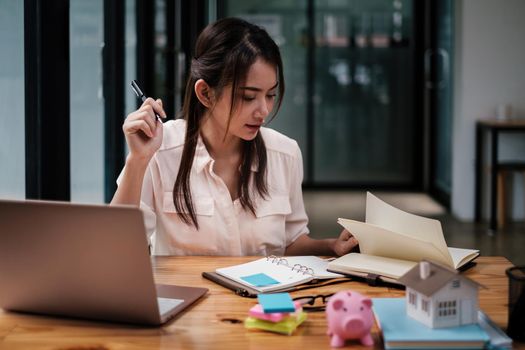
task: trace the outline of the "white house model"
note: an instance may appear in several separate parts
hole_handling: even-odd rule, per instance
[[[432,328],[442,328],[477,323],[478,303],[478,289],[481,285],[461,275],[456,271],[429,261],[422,261],[398,280],[406,286],[406,311],[409,316]]]

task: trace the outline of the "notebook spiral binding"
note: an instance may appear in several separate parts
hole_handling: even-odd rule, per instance
[[[284,265],[289,266],[288,260],[286,258],[280,257],[273,255],[271,255],[266,257],[267,261],[269,261],[278,265]]]
[[[293,271],[296,271],[297,273],[301,273],[304,275],[308,274],[314,276],[314,270],[311,268],[307,266],[300,264],[295,264],[291,266],[286,258],[280,257],[273,255],[271,255],[266,257],[267,260],[278,265],[284,265],[288,267]]]

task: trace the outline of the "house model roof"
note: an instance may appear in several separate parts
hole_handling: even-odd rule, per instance
[[[459,278],[472,284],[478,287],[484,287],[484,286],[466,277],[462,276],[456,271],[444,266],[427,260],[422,260],[429,263],[430,267],[430,274],[426,279],[422,279],[420,273],[420,263],[415,266],[402,276],[398,280],[405,285],[428,297],[432,295],[451,280]]]

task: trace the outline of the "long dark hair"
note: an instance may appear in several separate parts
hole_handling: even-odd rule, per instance
[[[175,207],[183,222],[199,228],[193,204],[190,186],[190,175],[202,120],[207,108],[199,101],[194,90],[195,83],[201,78],[214,90],[215,96],[220,97],[225,87],[231,84],[232,89],[228,127],[238,100],[237,87],[246,80],[247,73],[252,64],[259,58],[276,67],[278,74],[278,101],[272,113],[270,120],[274,117],[281,105],[284,89],[283,66],[278,47],[265,30],[253,24],[237,18],[225,18],[209,25],[202,31],[197,40],[194,57],[191,63],[191,68],[186,87],[182,113],[186,121],[187,126],[185,139],[179,171],[173,189],[173,198]],[[266,178],[267,158],[265,145],[260,132],[252,141],[243,141],[243,146],[239,186],[240,202],[243,208],[249,210],[255,215],[255,209],[249,188],[252,177],[251,168],[252,164],[258,164],[258,169],[253,180],[257,193],[264,199],[268,193]]]

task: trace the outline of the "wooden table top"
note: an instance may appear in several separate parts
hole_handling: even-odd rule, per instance
[[[216,268],[238,264],[256,259],[258,257],[155,257],[153,261],[156,283],[207,287],[210,292],[176,318],[161,327],[143,327],[23,314],[0,311],[0,349],[112,350],[117,349],[248,349],[329,349],[329,339],[326,333],[327,325],[324,312],[313,312],[308,314],[308,319],[290,336],[254,330],[246,330],[241,322],[246,318],[249,308],[256,303],[256,299],[239,297],[231,291],[201,277],[202,271],[212,271]],[[476,266],[465,272],[466,276],[484,285],[486,289],[480,289],[480,307],[500,326],[505,328],[507,320],[507,307],[508,285],[504,270],[513,265],[504,257],[478,257]],[[317,294],[325,294],[342,290],[351,289],[372,297],[404,297],[404,290],[384,287],[370,287],[361,282],[350,281],[340,284],[295,292],[293,296]],[[374,349],[382,349],[382,343],[376,326],[373,327]],[[346,348],[361,349],[370,349],[353,342],[347,344]],[[525,343],[514,343],[514,349],[525,349]]]
[[[503,119],[491,118],[489,119],[481,119],[476,122],[480,125],[484,127],[495,128],[525,129],[525,118],[517,118]]]

